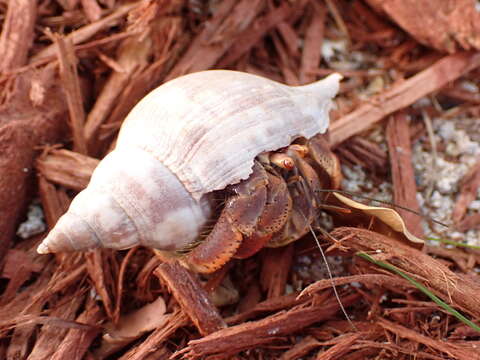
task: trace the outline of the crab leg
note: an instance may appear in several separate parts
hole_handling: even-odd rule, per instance
[[[318,205],[315,194],[315,189],[321,188],[321,183],[315,169],[295,151],[289,149],[287,153],[295,162],[294,174],[289,178],[289,191],[292,197],[293,205],[289,220],[281,230],[274,234],[267,246],[272,247],[283,246],[300,238],[308,232],[309,226],[312,222],[315,215],[315,210]]]
[[[273,234],[280,230],[286,223],[290,215],[292,207],[292,200],[288,191],[287,185],[282,177],[268,172],[267,198],[265,208],[258,221],[256,230],[254,234],[245,238],[236,253],[234,258],[246,258],[251,256],[257,252],[265,246],[271,238]]]
[[[182,262],[194,271],[202,273],[210,273],[215,271],[220,268],[231,259],[241,244],[244,237],[253,235],[258,221],[265,208],[267,196],[267,190],[268,176],[265,170],[259,163],[254,163],[253,172],[248,179],[228,188],[234,192],[233,196],[229,197],[212,231],[203,242],[186,255]]]
[[[320,172],[325,174],[330,180],[330,188],[335,189],[339,189],[342,177],[340,167],[340,163],[338,159],[335,155],[330,149],[327,140],[322,136],[317,135],[312,138],[307,142],[307,146],[309,150],[309,155],[314,161],[318,165],[317,167]]]

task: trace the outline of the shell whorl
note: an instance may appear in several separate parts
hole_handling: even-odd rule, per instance
[[[103,159],[95,170],[88,187],[75,198],[66,214],[62,217],[38,249],[40,253],[74,250],[85,250],[100,246],[119,249],[126,248],[139,244],[163,250],[180,249],[194,240],[210,213],[206,195],[247,178],[252,171],[254,159],[259,153],[275,150],[288,145],[297,137],[309,138],[326,130],[329,124],[328,113],[339,86],[340,75],[334,74],[318,82],[305,86],[291,87],[254,75],[234,71],[214,70],[190,74],[173,80],[152,91],[134,107],[122,125],[115,149]]]

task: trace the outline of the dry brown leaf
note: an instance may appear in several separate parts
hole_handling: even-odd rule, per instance
[[[406,238],[412,242],[424,244],[424,240],[420,239],[409,232],[403,220],[399,214],[394,210],[389,208],[370,206],[357,202],[342,195],[338,193],[334,192],[335,197],[339,200],[344,204],[355,209],[361,210],[363,212],[367,214],[375,217],[380,220],[386,224],[392,229],[403,234]]]
[[[165,315],[166,309],[165,300],[160,296],[156,300],[133,312],[121,317],[116,327],[111,321],[105,326],[106,332],[102,338],[102,345],[95,354],[100,358],[102,358],[117,351],[135,340],[145,333],[154,329],[162,327],[168,319],[169,316]]]
[[[160,326],[165,320],[166,304],[162,297],[158,297],[155,301],[133,312],[123,316],[120,319],[117,326],[115,326],[111,323],[106,325],[107,332],[103,337],[104,341],[113,342],[123,341],[127,339],[137,338],[145,332],[152,330]]]

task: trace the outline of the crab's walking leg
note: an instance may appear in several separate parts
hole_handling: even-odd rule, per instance
[[[325,173],[330,180],[330,189],[339,189],[342,178],[340,167],[340,163],[338,159],[334,153],[330,149],[327,141],[324,136],[316,135],[307,142],[307,146],[309,150],[309,155],[314,161],[318,166],[318,171]]]
[[[220,268],[231,259],[239,247],[245,235],[250,237],[254,232],[258,221],[265,207],[267,195],[266,187],[268,180],[268,176],[265,170],[259,163],[254,163],[253,172],[248,179],[237,184],[229,187],[235,194],[228,198],[218,220],[213,229],[206,239],[183,258],[182,262],[188,267],[197,272],[204,273],[210,273],[215,271]]]
[[[257,252],[265,246],[271,238],[273,234],[281,229],[287,221],[290,215],[292,207],[292,200],[288,191],[287,186],[283,178],[277,175],[268,172],[267,198],[265,208],[258,221],[256,230],[252,236],[245,237],[240,247],[235,254],[235,258],[246,258],[251,256]]]
[[[289,189],[293,202],[291,214],[285,226],[278,232],[274,234],[268,245],[270,247],[276,247],[285,245],[298,239],[307,233],[310,225],[314,219],[316,207],[318,206],[315,194],[315,189],[321,188],[322,185],[316,171],[307,161],[294,151],[287,151],[288,156],[293,159],[295,166],[292,176],[289,181]]]

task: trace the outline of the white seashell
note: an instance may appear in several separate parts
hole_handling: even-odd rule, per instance
[[[179,249],[194,241],[210,213],[207,194],[248,178],[257,154],[287,146],[297,137],[309,138],[327,130],[329,122],[328,113],[331,107],[331,100],[337,93],[341,76],[335,73],[322,80],[305,86],[291,87],[257,76],[236,71],[210,70],[191,74],[169,81],[151,92],[134,107],[122,125],[115,149],[99,163],[87,188],[74,199],[68,211],[58,222],[37,250],[41,253],[91,249],[99,246],[118,249],[128,248],[139,244],[163,250]]]

